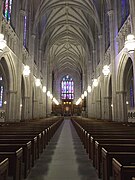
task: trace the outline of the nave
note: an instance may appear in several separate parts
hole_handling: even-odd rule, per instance
[[[96,172],[91,163],[77,134],[70,120],[71,119],[66,118],[60,126],[46,148],[34,167],[26,180],[91,180],[98,180],[98,178]]]

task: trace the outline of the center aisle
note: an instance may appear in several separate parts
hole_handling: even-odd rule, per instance
[[[98,178],[95,170],[90,162],[81,142],[71,122],[67,117],[57,131],[42,155],[41,155],[39,160],[36,163],[35,167],[32,169],[30,174],[26,180],[98,180]]]

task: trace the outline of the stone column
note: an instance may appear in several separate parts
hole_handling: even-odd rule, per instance
[[[23,103],[22,109],[23,107],[22,111],[23,115],[22,113],[23,116],[23,119],[21,119],[26,121],[29,120],[29,110],[30,112],[29,105],[30,97],[23,97],[23,101],[22,105]]]
[[[131,32],[132,33],[135,35],[135,1],[133,0],[129,0],[130,7],[130,11],[131,23],[131,29],[132,27]]]
[[[117,120],[118,118],[117,106],[116,91],[116,76],[115,61],[115,44],[117,43],[114,34],[115,36],[115,27],[114,29],[115,25],[114,16],[114,11],[112,10],[111,9],[108,13],[109,17],[109,21],[110,37],[110,56],[111,60],[112,74],[112,102],[113,106],[112,113],[112,120]]]
[[[104,119],[111,120],[112,118],[112,109],[113,107],[111,105],[112,98],[110,97],[104,97]]]
[[[128,121],[127,112],[126,97],[126,92],[117,92],[116,95],[117,93],[118,105],[118,112],[119,122],[124,122]]]
[[[0,34],[1,32],[2,25],[2,21],[3,11],[2,13],[3,9],[2,10],[3,6],[3,0],[0,0]]]
[[[7,109],[6,120],[8,121],[12,121],[12,122],[16,121],[16,106],[15,101],[16,103],[15,99],[16,101],[16,96],[17,92],[15,91],[8,91],[7,94]]]
[[[101,111],[102,113],[101,104],[101,100],[96,100],[96,117],[97,119],[101,119]]]

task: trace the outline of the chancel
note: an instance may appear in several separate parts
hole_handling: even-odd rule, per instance
[[[135,69],[135,0],[0,0],[0,180],[96,180],[131,180],[135,179]]]

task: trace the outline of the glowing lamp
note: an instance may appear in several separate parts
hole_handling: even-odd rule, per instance
[[[108,76],[110,72],[110,69],[108,65],[105,65],[103,68],[102,73],[103,71],[104,76]]]
[[[134,51],[135,47],[135,36],[133,34],[129,34],[129,36],[128,34],[125,42],[125,48],[127,48],[128,52],[132,53]]]
[[[27,77],[28,77],[30,73],[30,67],[27,65],[24,66],[23,75]]]
[[[4,35],[2,34],[0,34],[0,51],[1,53],[6,46],[6,40],[4,40]]]
[[[87,91],[84,91],[84,97],[87,97]]]
[[[37,87],[38,87],[42,84],[41,83],[40,79],[36,79],[36,81],[35,82]]]
[[[46,93],[46,89],[47,91],[46,86],[43,86],[43,89],[42,89],[44,93]]]
[[[93,81],[93,86],[96,87],[98,86],[98,81],[99,80],[95,79]]]
[[[91,91],[91,86],[87,86],[89,87],[87,89],[90,94]]]
[[[47,95],[49,98],[51,94],[50,91],[47,91]]]
[[[81,98],[84,99],[84,94],[83,95],[82,93]]]

